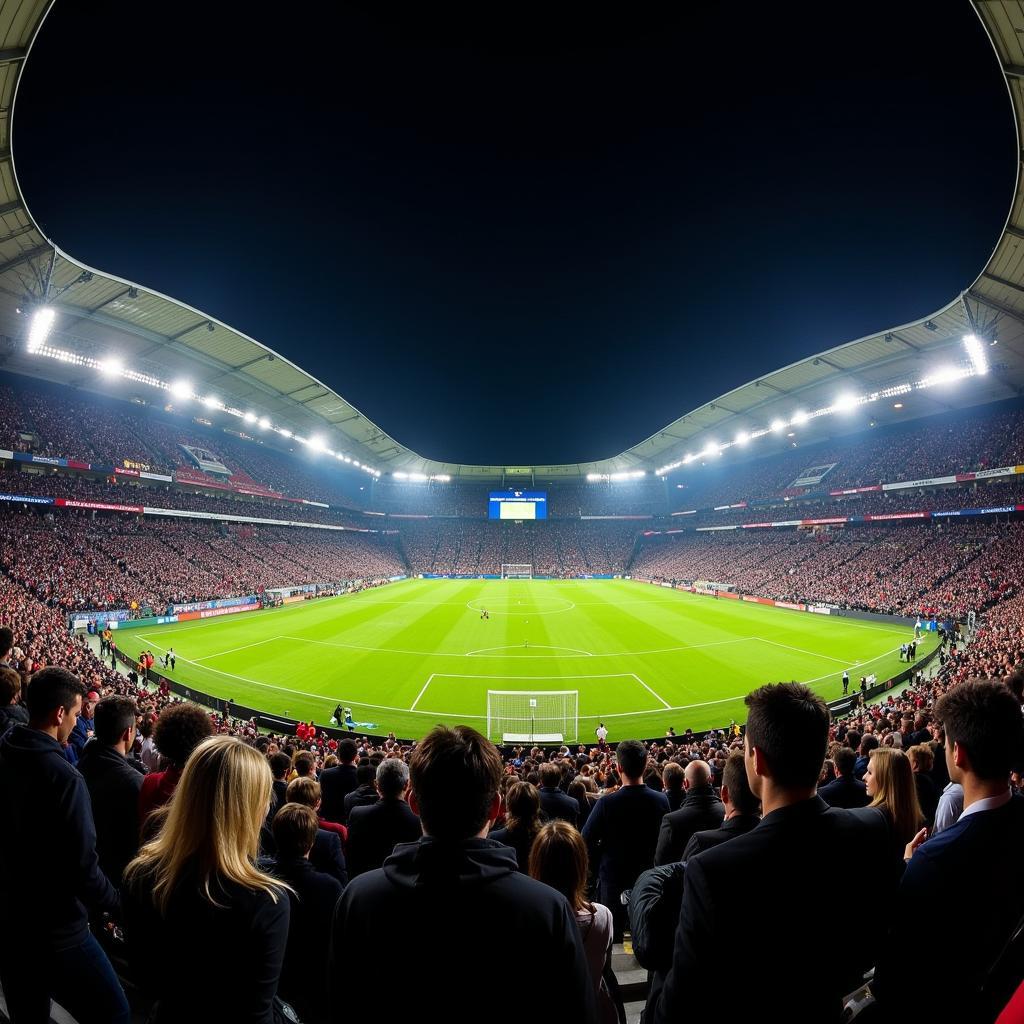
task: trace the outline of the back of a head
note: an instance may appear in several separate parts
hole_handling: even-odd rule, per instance
[[[274,780],[283,780],[287,775],[291,766],[291,759],[285,752],[279,751],[270,756],[269,763]]]
[[[705,761],[697,759],[690,762],[686,767],[684,771],[684,778],[690,789],[709,786],[711,782],[711,770],[709,765]]]
[[[75,706],[77,698],[84,698],[89,690],[76,675],[65,669],[58,667],[50,667],[40,670],[30,678],[26,693],[25,699],[31,722],[35,725],[46,721],[58,707],[63,707],[67,713]]]
[[[314,809],[321,799],[321,786],[316,780],[308,776],[299,776],[289,783],[286,792],[286,800],[290,803],[298,803]]]
[[[581,835],[574,827],[563,821],[558,820],[548,824],[539,831],[532,845],[529,860],[529,873],[531,877],[548,885],[564,895],[574,911],[587,908],[586,891],[588,872],[588,857],[586,845]]]
[[[272,828],[277,854],[280,859],[302,859],[313,846],[319,825],[316,814],[312,808],[303,804],[291,802],[284,804],[274,817]]]
[[[10,668],[0,666],[0,707],[5,707],[15,703],[22,689],[21,678],[18,672]]]
[[[872,733],[868,733],[863,736],[859,749],[861,756],[868,756],[872,750],[876,749],[881,745],[876,735]]]
[[[373,765],[367,762],[357,766],[356,781],[359,786],[366,786],[370,785],[374,782],[376,775],[376,771]]]
[[[783,789],[808,789],[816,786],[825,756],[830,722],[830,716],[826,703],[805,685],[792,682],[765,685],[750,693],[745,700],[748,710],[746,737],[750,748],[760,750],[766,762],[773,782]]]
[[[544,763],[540,769],[541,783],[544,788],[559,788],[562,778],[562,771],[559,765],[552,763]]]
[[[623,775],[630,780],[635,782],[642,780],[647,762],[647,752],[642,742],[638,740],[626,740],[620,742],[616,748],[616,759]]]
[[[306,777],[311,776],[315,765],[315,757],[310,751],[301,751],[295,757],[293,766],[298,777]]]
[[[492,743],[476,731],[466,726],[449,727],[437,726],[417,746],[410,758],[410,781],[424,829],[431,837],[460,841],[479,834],[489,818],[489,813],[499,786],[503,769],[500,753]]]
[[[1018,699],[1004,683],[986,680],[969,680],[953,687],[935,704],[934,715],[944,728],[947,748],[951,750],[954,744],[967,756],[968,763],[966,769],[980,780],[988,782],[1007,780],[1024,744],[1024,721]]]
[[[137,708],[134,700],[126,696],[114,695],[103,698],[95,706],[93,727],[96,740],[111,747],[120,741],[125,731],[135,726],[137,718]]]
[[[506,795],[507,827],[512,831],[536,832],[540,826],[540,799],[538,789],[530,782],[517,782],[510,787]]]
[[[0,659],[6,659],[13,647],[13,630],[9,627],[0,627]]]
[[[339,742],[337,750],[337,755],[342,764],[349,764],[355,760],[358,749],[356,743],[350,739],[344,739]]]
[[[911,763],[912,768],[924,773],[928,773],[932,771],[934,764],[934,756],[933,751],[930,745],[926,743],[922,743],[910,747],[907,753]]]
[[[671,761],[665,764],[663,772],[663,784],[666,791],[675,791],[677,792],[683,788],[684,774],[684,769],[680,764]]]
[[[408,784],[409,778],[409,770],[405,762],[397,758],[388,758],[381,761],[376,771],[376,785],[381,797],[395,799],[402,796]]]
[[[840,776],[849,776],[853,774],[856,765],[857,755],[855,751],[848,747],[841,747],[835,753],[833,758],[837,774]]]
[[[751,790],[746,772],[745,759],[743,753],[739,751],[733,751],[727,760],[723,771],[722,786],[728,790],[728,802],[740,815],[754,815],[759,813],[760,802]]]
[[[162,828],[154,840],[147,844],[126,871],[126,883],[152,890],[152,900],[165,915],[175,889],[187,868],[195,870],[200,891],[210,902],[218,902],[217,882],[234,882],[253,889],[262,889],[276,897],[275,881],[253,867],[258,853],[260,829],[270,800],[272,779],[267,761],[257,750],[232,736],[211,736],[198,745],[186,763]]]
[[[177,767],[182,768],[192,753],[202,742],[213,734],[213,726],[208,713],[198,705],[187,703],[177,703],[161,712],[154,730],[154,741],[160,754]]]

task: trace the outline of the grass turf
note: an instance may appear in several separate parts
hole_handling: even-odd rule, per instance
[[[828,700],[840,696],[842,669],[849,669],[852,692],[862,675],[875,673],[881,681],[899,672],[898,646],[913,637],[910,627],[801,613],[743,602],[712,599],[629,581],[406,581],[352,595],[234,616],[118,632],[115,640],[131,655],[148,648],[158,655],[173,645],[178,667],[167,675],[198,689],[261,710],[327,725],[337,703],[350,707],[361,730],[418,738],[439,722],[463,722],[485,731],[486,690],[578,690],[580,741],[592,740],[599,720],[605,721],[611,739],[662,736],[670,725],[679,733],[745,720],[743,696],[761,682],[803,680]],[[933,648],[936,636],[926,632],[918,656]],[[492,618],[479,618],[485,607]]]

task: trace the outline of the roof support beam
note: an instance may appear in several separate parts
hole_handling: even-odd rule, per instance
[[[1024,311],[1015,310],[1008,306],[995,300],[971,291],[965,293],[975,300],[991,309],[1010,317],[1020,323],[1024,324]]]
[[[1024,294],[1024,285],[1012,281],[990,273],[986,271],[982,273],[982,277],[994,283],[1011,289]]]
[[[8,64],[24,60],[27,52],[24,48],[9,48],[7,49],[0,49],[0,64]]]
[[[45,255],[49,255],[53,251],[50,245],[43,245],[24,252],[4,263],[0,265],[0,276],[25,264]]]
[[[0,204],[0,217],[10,213],[24,210],[24,204],[19,200],[15,200],[4,204]]]

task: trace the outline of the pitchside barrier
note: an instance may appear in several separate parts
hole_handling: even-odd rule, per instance
[[[248,721],[254,718],[258,727],[280,733],[295,734],[299,721],[274,715],[209,694],[166,677],[153,668],[144,674],[146,681],[158,686],[165,681],[170,690],[183,698],[210,708],[221,714],[230,714],[234,718]],[[938,655],[940,648],[936,648],[893,678],[877,683],[866,691],[865,700],[871,701],[910,679],[913,674],[925,667]],[[317,724],[318,733],[337,739],[358,735],[382,744],[388,737],[384,734],[375,734],[362,731],[351,733],[343,729],[322,726]],[[860,696],[860,689],[850,695],[827,703],[834,717],[842,717],[855,710]],[[134,671],[138,672],[138,663],[119,649],[115,649],[116,658]],[[698,741],[710,733],[728,731],[728,725],[717,728],[693,733]],[[664,735],[653,737],[637,737],[645,742],[665,740]],[[404,743],[413,743],[411,739],[399,739]],[[851,687],[858,683],[851,678]],[[591,747],[597,744],[587,743]]]

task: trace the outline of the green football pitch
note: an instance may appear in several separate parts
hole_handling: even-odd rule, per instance
[[[131,655],[148,648],[158,656],[172,646],[178,658],[172,677],[186,685],[266,712],[327,725],[337,703],[351,708],[360,730],[418,738],[438,722],[465,723],[486,731],[487,691],[577,691],[579,741],[592,740],[599,720],[605,722],[611,740],[664,735],[668,727],[699,730],[745,720],[743,695],[764,682],[800,679],[829,700],[842,695],[842,670],[850,671],[852,691],[863,674],[886,679],[900,671],[899,645],[913,637],[909,627],[808,614],[744,602],[713,599],[631,581],[425,580],[414,579],[346,596],[251,613],[119,632],[115,640]],[[935,634],[925,633],[918,656],[935,646]]]

